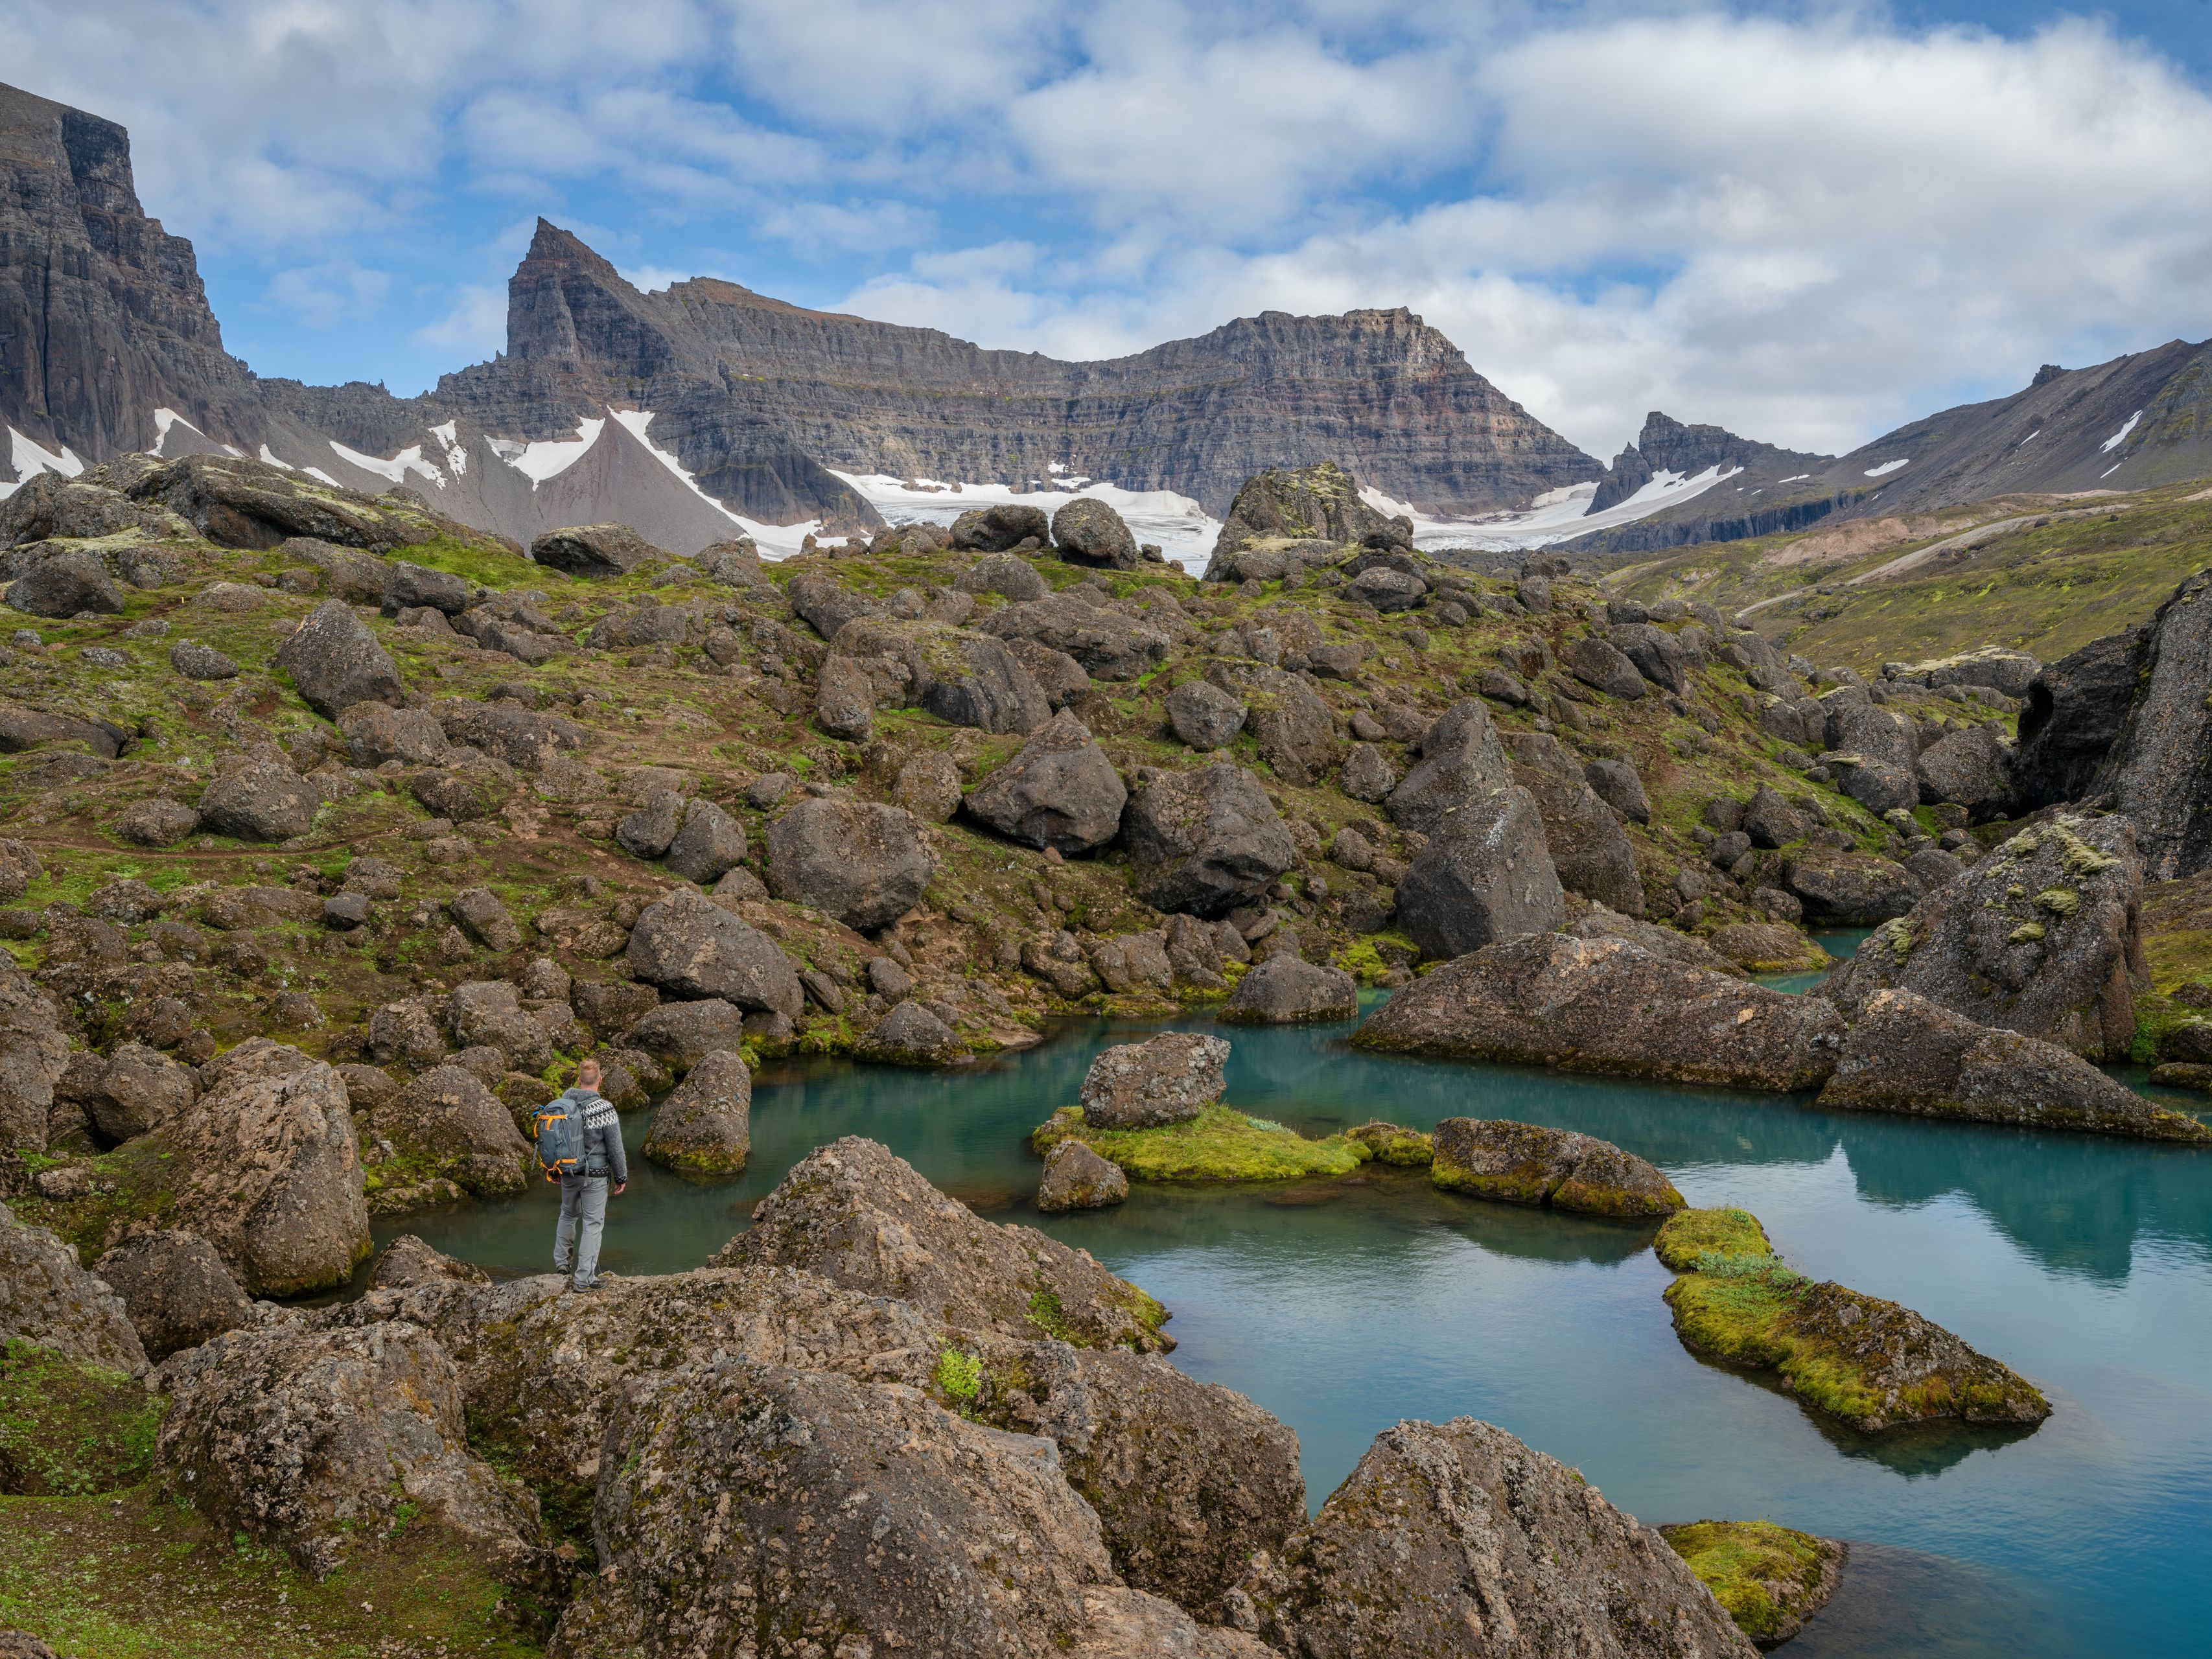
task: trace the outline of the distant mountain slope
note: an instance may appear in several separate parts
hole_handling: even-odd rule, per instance
[[[977,347],[939,332],[806,310],[710,278],[642,294],[574,235],[543,221],[509,287],[508,350],[407,400],[361,383],[326,388],[258,377],[224,349],[188,244],[145,216],[131,181],[127,134],[118,125],[13,88],[0,88],[0,418],[15,434],[0,452],[0,485],[47,465],[68,470],[130,449],[228,448],[372,489],[401,483],[437,496],[441,511],[520,539],[578,518],[623,520],[680,551],[757,524],[848,528],[880,522],[872,505],[837,472],[1028,489],[1064,476],[1188,497],[1218,516],[1246,477],[1266,467],[1335,459],[1397,498],[1447,514],[1513,510],[1559,488],[1597,481],[1604,469],[1489,384],[1443,336],[1403,309],[1310,318],[1272,312],[1126,358],[1081,364]]]
[[[1711,427],[1685,428],[1655,413],[1641,441],[1617,459],[1597,499],[1633,492],[1638,470],[1719,464],[1728,478],[1676,507],[1575,541],[1571,550],[1614,556],[1802,529],[1828,517],[1853,520],[1932,510],[2009,494],[2064,494],[2098,489],[2139,490],[2212,475],[2212,343],[2177,342],[2075,371],[2047,365],[2027,388],[2003,398],[1956,407],[1905,426],[1840,459],[1767,449]]]

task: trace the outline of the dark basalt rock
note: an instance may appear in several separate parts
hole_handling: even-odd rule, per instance
[[[1087,728],[1072,712],[1063,710],[1029,739],[1019,751],[965,797],[968,814],[999,832],[1030,846],[1054,848],[1064,855],[1079,855],[1106,846],[1118,834],[1128,791],[1111,763]]]
[[[952,1029],[919,1002],[908,1000],[897,1004],[866,1033],[855,1050],[856,1058],[884,1064],[927,1066],[947,1064],[966,1056]]]
[[[1346,1481],[1275,1559],[1257,1559],[1236,1597],[1237,1607],[1281,1652],[1346,1659],[1387,1655],[1502,1653],[1604,1655],[1628,1659],[1749,1659],[1757,1651],[1659,1534],[1613,1508],[1577,1473],[1491,1425],[1464,1417],[1443,1425],[1405,1421],[1381,1434]]]
[[[951,544],[957,549],[1001,553],[1033,539],[1041,546],[1049,542],[1052,535],[1050,518],[1040,508],[1017,504],[1000,504],[961,513],[951,527]]]
[[[1549,854],[1540,810],[1528,791],[1516,786],[1497,790],[1449,811],[1433,824],[1429,842],[1396,885],[1398,927],[1429,956],[1453,957],[1523,933],[1547,933],[1565,921],[1565,896]]]
[[[2118,751],[2149,649],[2147,630],[2133,629],[2094,641],[2059,661],[2045,665],[2029,684],[2009,768],[2015,814],[2086,799],[2097,792],[2099,777]]]
[[[137,1234],[105,1253],[93,1270],[122,1299],[149,1359],[157,1363],[182,1350],[195,1347],[225,1332],[255,1323],[254,1308],[210,1245],[193,1233],[173,1230],[159,1230]]]
[[[675,997],[689,1000],[719,998],[741,1007],[773,1012],[795,1020],[804,1007],[804,994],[790,961],[768,937],[694,889],[679,888],[641,913],[626,947],[626,959],[635,977]],[[596,1026],[600,1023],[580,996],[579,1012]]]
[[[1168,635],[1152,623],[1062,592],[1046,599],[1014,604],[983,620],[981,631],[1003,640],[1025,638],[1072,657],[1096,678],[1115,681],[1136,679],[1164,662],[1173,642]]]
[[[1834,1070],[1845,1025],[1839,1012],[1820,999],[1795,997],[1650,956],[1624,943],[1540,933],[1493,945],[1446,963],[1395,994],[1352,1038],[1356,1044],[1374,1048],[1778,1091],[1819,1086]]]
[[[1139,1043],[1117,1045],[1103,1049],[1090,1066],[1077,1100],[1090,1127],[1104,1128],[1144,1128],[1189,1121],[1219,1099],[1225,1088],[1224,1068],[1231,1049],[1227,1041],[1195,1033],[1170,1032]]]
[[[825,911],[848,926],[866,932],[890,925],[920,903],[937,862],[912,815],[894,807],[830,796],[803,799],[771,823],[764,837],[769,859],[769,885],[779,898]],[[795,997],[789,1012],[795,1017],[798,1006]]]
[[[1207,668],[1206,679],[1246,706],[1244,722],[1267,762],[1286,781],[1303,787],[1316,782],[1334,767],[1342,750],[1328,706],[1301,676],[1264,665],[1218,662]]]
[[[103,721],[15,708],[0,708],[0,753],[21,753],[50,744],[82,744],[88,752],[107,760],[118,757],[127,739],[120,729]]]
[[[1857,1009],[1837,1067],[1816,1103],[1826,1109],[1904,1113],[2157,1139],[2212,1142],[2212,1131],[2186,1115],[2160,1109],[2066,1048],[2013,1030],[1990,1028],[1903,989],[1874,991]]]
[[[1922,803],[1931,805],[1948,802],[1965,806],[1975,817],[1986,817],[2003,810],[2013,791],[2008,763],[2012,759],[1997,726],[1971,726],[1950,733],[1921,752],[1915,765]]]
[[[1125,1201],[1128,1194],[1127,1177],[1119,1166],[1103,1158],[1079,1140],[1067,1139],[1054,1146],[1045,1156],[1043,1173],[1034,1203],[1042,1214],[1107,1207]]]
[[[1202,752],[1227,747],[1242,728],[1248,711],[1246,705],[1222,689],[1202,679],[1186,682],[1170,692],[1164,705],[1171,728],[1176,738],[1188,747]]]
[[[1632,847],[1614,811],[1583,781],[1583,769],[1553,737],[1540,733],[1517,734],[1511,744],[1514,779],[1535,800],[1543,824],[1546,848],[1562,887],[1628,916],[1642,915],[1644,895]]]
[[[1590,1214],[1628,1218],[1662,1216],[1683,1208],[1685,1200],[1658,1169],[1610,1143],[1577,1133],[1507,1121],[1458,1117],[1438,1122],[1431,1138],[1431,1182],[1439,1188],[1485,1199],[1553,1207]]]
[[[1207,580],[1243,580],[1242,574],[1231,577],[1226,566],[1238,554],[1258,544],[1313,540],[1334,548],[1352,544],[1410,547],[1411,524],[1386,517],[1362,499],[1358,481],[1333,460],[1300,468],[1265,470],[1245,478],[1224,522],[1206,577]]]
[[[333,599],[319,605],[289,637],[275,655],[274,665],[288,672],[302,698],[325,717],[334,720],[347,708],[365,702],[398,705],[405,696],[394,661],[352,610],[342,601]]]
[[[2024,830],[1874,933],[1819,991],[1850,1012],[1881,988],[1905,989],[1985,1025],[2006,1027],[2094,1059],[2125,1057],[2135,1037],[2134,999],[2149,980],[2142,952],[2141,909],[2143,872],[2129,820],[2118,817],[2090,820],[2060,817]]]
[[[99,555],[88,550],[65,548],[46,554],[6,588],[7,603],[16,611],[43,617],[64,618],[86,611],[111,615],[121,612],[124,602]]]
[[[1562,650],[1560,662],[1575,678],[1599,690],[1624,700],[1638,700],[1645,695],[1645,678],[1632,659],[1606,641],[1587,634],[1569,641]]]
[[[660,1102],[642,1149],[647,1158],[670,1168],[696,1174],[721,1176],[742,1171],[750,1159],[750,1073],[740,1054],[724,1047],[702,1054],[681,1083]]]
[[[1810,848],[1793,857],[1783,868],[1784,886],[1802,902],[1808,921],[1844,926],[1871,926],[1906,914],[1922,897],[1921,885],[1908,870],[1888,860],[1849,849]]]
[[[1392,820],[1402,828],[1426,834],[1433,831],[1449,812],[1512,783],[1512,769],[1486,707],[1476,698],[1459,702],[1429,726],[1418,744],[1421,757],[1384,803]]]
[[[1107,503],[1092,497],[1079,497],[1063,505],[1052,517],[1051,533],[1058,556],[1071,562],[1126,570],[1138,569],[1145,562],[1135,538],[1119,514]]]
[[[384,616],[395,617],[402,611],[431,607],[449,617],[458,616],[470,609],[473,596],[471,583],[451,573],[404,561],[392,561],[383,568],[384,576],[377,599]]]
[[[626,574],[647,561],[670,556],[623,524],[605,524],[552,530],[532,541],[529,553],[533,561],[578,578],[604,579]]]
[[[482,1081],[459,1065],[441,1065],[404,1085],[392,1102],[371,1113],[371,1124],[428,1176],[443,1176],[478,1196],[519,1194],[526,1188],[532,1155],[508,1110]]]
[[[251,761],[218,777],[203,793],[197,807],[200,826],[216,834],[258,842],[279,842],[306,834],[325,801],[316,785],[286,766],[271,761]]]
[[[1349,975],[1338,969],[1308,963],[1286,950],[1268,957],[1245,975],[1216,1017],[1225,1022],[1246,1024],[1284,1024],[1348,1019],[1357,1013],[1357,985]]]
[[[1142,786],[1130,797],[1123,817],[1123,840],[1131,858],[1137,895],[1153,908],[1213,917],[1261,898],[1268,884],[1297,860],[1297,846],[1255,777],[1225,762],[1193,772],[1167,775]]]
[[[954,585],[958,591],[971,593],[995,592],[1015,604],[1048,597],[1052,590],[1033,565],[1024,558],[1002,551],[989,553],[957,577]]]

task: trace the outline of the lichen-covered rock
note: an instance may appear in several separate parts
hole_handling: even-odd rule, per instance
[[[1167,992],[1173,983],[1174,971],[1162,933],[1145,933],[1119,936],[1101,942],[1091,952],[1091,965],[1109,990],[1123,995]]]
[[[154,1130],[153,1140],[171,1156],[174,1223],[206,1238],[242,1288],[255,1296],[289,1296],[343,1284],[371,1248],[359,1154],[346,1090],[334,1068],[289,1047],[257,1036],[220,1055],[201,1068],[202,1093],[193,1110]]]
[[[1169,635],[1152,623],[1062,592],[1048,598],[1013,604],[984,619],[981,630],[1003,640],[1025,638],[1071,656],[1091,675],[1103,680],[1121,681],[1136,679],[1164,662],[1173,643]]]
[[[1101,1157],[1080,1141],[1070,1139],[1057,1144],[1046,1154],[1042,1175],[1035,1201],[1039,1212],[1052,1213],[1107,1207],[1127,1200],[1129,1182],[1119,1166]]]
[[[1052,592],[1049,586],[1028,561],[1002,550],[989,552],[955,579],[954,586],[960,592],[975,594],[992,592],[1016,603],[1044,598]],[[980,509],[961,515],[963,520],[1010,509]],[[1033,528],[1025,528],[1016,541],[1037,533]],[[955,546],[964,544],[956,540]]]
[[[1412,545],[1408,521],[1387,517],[1364,499],[1355,477],[1330,460],[1300,468],[1268,468],[1249,477],[1239,489],[1220,532],[1204,580],[1213,581],[1244,580],[1235,569],[1235,556],[1257,547],[1302,541],[1320,543],[1331,556],[1347,544],[1401,548]]]
[[[1241,731],[1248,712],[1246,705],[1226,690],[1203,679],[1188,681],[1170,692],[1163,706],[1171,728],[1178,740],[1194,750],[1208,751],[1227,746]]]
[[[877,659],[896,663],[906,700],[948,724],[993,732],[1029,732],[1044,723],[1050,713],[1042,686],[1003,638],[939,622],[872,617],[854,620],[837,630],[832,662],[845,659]]]
[[[125,1304],[106,1283],[82,1268],[75,1250],[46,1229],[21,1224],[7,1205],[0,1204],[0,1342],[17,1338],[55,1350],[70,1360],[107,1366],[133,1376],[143,1376],[148,1368],[147,1356]]]
[[[674,873],[701,884],[711,884],[743,861],[747,853],[747,838],[743,824],[714,802],[695,798],[684,808],[682,826],[667,846],[665,856],[665,866]]]
[[[1511,767],[1486,708],[1478,698],[1458,702],[1429,726],[1419,743],[1421,757],[1388,798],[1385,807],[1393,821],[1404,829],[1425,834],[1432,832],[1449,811],[1486,796],[1514,781]]]
[[[1639,700],[1646,695],[1646,679],[1633,660],[1610,643],[1594,635],[1584,635],[1569,641],[1560,653],[1560,662],[1575,678],[1593,688],[1625,701]]]
[[[1503,1654],[1616,1659],[1749,1659],[1756,1651],[1659,1534],[1613,1508],[1577,1473],[1489,1424],[1462,1417],[1443,1425],[1407,1420],[1383,1432],[1311,1522],[1290,1538],[1279,1557],[1255,1562],[1242,1589],[1259,1627],[1280,1651],[1321,1659],[1384,1659],[1384,1656]]]
[[[1903,989],[1875,990],[1857,1006],[1835,1072],[1824,1086],[1817,1104],[1833,1109],[1884,1111],[2150,1139],[2209,1142],[2212,1132],[2191,1116],[2160,1108],[2059,1045],[2009,1030],[1993,1029]]]
[[[1104,1128],[1141,1128],[1189,1121],[1220,1098],[1225,1088],[1225,1068],[1231,1046],[1223,1039],[1190,1032],[1169,1032],[1139,1042],[1105,1048],[1091,1062],[1078,1097],[1087,1125]]]
[[[280,842],[306,834],[325,801],[317,786],[287,766],[273,761],[260,760],[244,763],[221,775],[203,793],[197,807],[202,827],[216,834],[258,842]]]
[[[123,839],[140,847],[160,848],[171,847],[199,827],[199,816],[192,807],[172,799],[159,797],[137,802],[118,817],[115,830]]]
[[[177,1352],[196,1346],[220,1334],[255,1322],[254,1307],[209,1244],[193,1233],[175,1230],[155,1230],[132,1235],[103,1255],[94,1271],[121,1299],[149,1359],[158,1363]]]
[[[948,820],[961,805],[963,788],[958,767],[951,757],[939,751],[927,751],[902,763],[892,788],[892,803],[926,822],[940,823]]]
[[[489,1285],[492,1277],[482,1267],[439,1252],[416,1235],[407,1234],[394,1239],[379,1253],[372,1267],[369,1283],[371,1290],[400,1290],[446,1282]]]
[[[412,765],[441,765],[451,757],[452,746],[441,723],[429,710],[392,708],[380,702],[357,702],[343,712],[337,721],[354,765],[370,769],[396,760]]]
[[[1330,709],[1304,677],[1259,663],[1216,662],[1207,671],[1207,679],[1245,706],[1244,729],[1249,732],[1267,762],[1285,781],[1301,787],[1315,784],[1336,766],[1342,751]]]
[[[371,1114],[371,1127],[400,1149],[416,1181],[441,1176],[480,1196],[519,1193],[527,1188],[532,1157],[509,1111],[483,1082],[457,1064],[432,1068],[402,1088],[392,1102]]]
[[[1672,929],[1617,914],[1600,904],[1595,906],[1561,931],[1574,937],[1592,941],[1612,939],[1621,941],[1649,955],[1722,975],[1738,975],[1737,966],[1701,939]]]
[[[803,1159],[754,1210],[753,1224],[713,1258],[714,1266],[780,1266],[805,1268],[846,1288],[905,1299],[927,1316],[955,1326],[1028,1338],[1042,1334],[1088,1346],[1125,1346],[1146,1352],[1172,1346],[1158,1332],[1166,1315],[1144,1291],[1105,1271],[1092,1257],[1030,1229],[987,1223],[930,1185],[909,1165],[875,1142],[847,1136]]]
[[[873,732],[874,687],[864,666],[850,654],[833,654],[824,660],[816,677],[814,719],[822,730],[830,736],[854,743],[865,743]]]
[[[1771,1649],[1791,1640],[1832,1598],[1850,1553],[1847,1544],[1783,1528],[1769,1522],[1705,1521],[1660,1528],[1661,1534],[1705,1583],[1739,1627],[1761,1650]]]
[[[836,797],[814,797],[799,801],[770,824],[765,836],[769,860],[769,885],[779,898],[824,911],[848,926],[866,933],[889,925],[918,905],[936,869],[936,860],[912,816],[895,807]],[[799,1006],[795,999],[788,1012],[794,1018]]]
[[[646,1158],[664,1166],[700,1175],[729,1175],[743,1170],[750,1158],[750,1073],[741,1055],[724,1048],[704,1054],[658,1107],[642,1149]]]
[[[499,1050],[503,1069],[538,1073],[552,1061],[552,1045],[546,1025],[522,1006],[515,987],[504,980],[469,981],[456,987],[447,998],[444,1014],[457,1046],[462,1048],[485,1047]]]
[[[1652,957],[1622,942],[1537,933],[1494,945],[1446,963],[1395,995],[1352,1038],[1361,1047],[1752,1089],[1785,1091],[1817,1087],[1833,1072],[1845,1022],[1832,1006]]]
[[[169,1496],[192,1507],[224,1536],[237,1532],[286,1554],[303,1571],[322,1578],[398,1529],[408,1510],[441,1528],[484,1568],[511,1580],[528,1577],[540,1553],[537,1504],[526,1492],[507,1483],[466,1449],[462,1396],[452,1362],[428,1333],[411,1324],[386,1322],[357,1328],[310,1331],[276,1327],[229,1332],[196,1349],[170,1373],[173,1404],[161,1428],[155,1467]]]
[[[531,544],[531,559],[568,575],[590,579],[607,579],[626,574],[650,560],[670,556],[624,525],[609,524],[556,529],[542,534]]]
[[[11,964],[0,966],[0,1147],[37,1152],[45,1150],[55,1089],[69,1061],[69,1041],[61,1030],[60,1012],[45,993],[26,974]]]
[[[1553,1207],[1587,1213],[1626,1218],[1662,1216],[1685,1207],[1682,1197],[1655,1166],[1607,1141],[1572,1132],[1508,1121],[1459,1117],[1443,1120],[1432,1133],[1431,1182],[1439,1188],[1480,1198]]]
[[[1534,798],[1542,821],[1546,847],[1561,887],[1632,918],[1644,914],[1644,894],[1633,848],[1615,812],[1584,780],[1582,768],[1551,735],[1530,733],[1517,735],[1511,746],[1514,781]]]
[[[1966,807],[1972,815],[1983,817],[2002,811],[2010,795],[2009,755],[1999,728],[1993,725],[1973,725],[1954,731],[1920,752],[1914,766],[1923,803],[1954,803]]]
[[[976,1659],[1037,1659],[1071,1648],[1089,1620],[1083,1589],[1115,1582],[1096,1516],[1060,1477],[1052,1443],[969,1424],[909,1389],[731,1358],[678,1372],[627,1395],[609,1433],[593,1525],[602,1566],[561,1618],[548,1659],[588,1659],[618,1652],[681,1652],[737,1659],[763,1629],[801,1632],[825,1656],[845,1632],[867,1632],[870,1650],[957,1653]]]
[[[88,549],[64,547],[40,558],[6,588],[7,603],[14,609],[37,617],[64,618],[86,611],[112,615],[123,611],[122,598],[97,553]]]
[[[1286,950],[1272,956],[1244,975],[1216,1017],[1225,1022],[1249,1024],[1287,1024],[1349,1019],[1357,1013],[1357,983],[1341,969],[1308,962]]]
[[[1550,857],[1541,813],[1534,797],[1516,785],[1470,799],[1434,822],[1428,843],[1397,884],[1398,927],[1431,957],[1452,957],[1520,934],[1547,933],[1565,920],[1565,894]]]
[[[1143,785],[1130,798],[1123,817],[1123,839],[1130,854],[1136,894],[1153,908],[1212,918],[1261,897],[1267,885],[1297,860],[1297,846],[1255,777],[1242,769],[1223,762],[1193,772],[1166,775]]]
[[[1285,1425],[1237,1393],[1194,1381],[1159,1356],[1079,1350],[1057,1343],[1034,1343],[1024,1348],[1022,1366],[1035,1407],[1016,1400],[1011,1422],[1057,1443],[1063,1474],[1098,1513],[1112,1561],[1132,1586],[1172,1601],[1204,1618],[1218,1618],[1224,1595],[1241,1579],[1255,1552],[1274,1552],[1306,1516],[1297,1437]]]
[[[773,941],[696,890],[681,887],[643,910],[630,934],[625,957],[636,978],[672,996],[690,1000],[719,998],[744,1008],[763,1010],[796,1018],[804,1007],[804,994],[792,963]]]
[[[1064,709],[1027,740],[1020,750],[965,797],[969,815],[999,832],[1030,846],[1054,848],[1067,857],[1091,852],[1111,842],[1119,832],[1127,791],[1114,765],[1079,718]]]
[[[1018,503],[1003,503],[963,512],[956,520],[950,532],[951,547],[1000,554],[1027,541],[1035,541],[1040,548],[1048,544],[1051,538],[1050,519],[1041,508]]]
[[[1868,938],[1855,956],[1820,987],[1821,994],[1850,1012],[1881,988],[1903,988],[1982,1024],[2048,1039],[2089,1059],[2124,1059],[2134,1038],[2136,996],[2149,981],[2142,942],[2141,909],[2143,873],[2129,820],[2115,816],[2094,820],[2061,817],[2024,830]]]
[[[503,954],[520,949],[522,940],[521,932],[502,902],[488,887],[468,888],[457,893],[447,907],[452,917],[475,942],[489,951]]]
[[[1195,1623],[1180,1607],[1139,1590],[1097,1585],[1083,1590],[1084,1607],[1091,1622],[1066,1650],[1066,1659],[1273,1659],[1273,1650],[1256,1638],[1237,1630]],[[24,1659],[49,1659],[44,1653],[24,1656]]]
[[[895,1006],[869,1030],[854,1049],[856,1058],[878,1063],[924,1066],[947,1064],[965,1056],[955,1033],[946,1023],[917,1001],[902,1001]]]
[[[736,1005],[719,998],[660,1004],[648,1010],[622,1037],[625,1046],[644,1050],[680,1077],[715,1051],[738,1049],[744,1039],[744,1012]]]
[[[365,701],[398,705],[405,695],[395,662],[348,605],[333,599],[318,605],[283,644],[276,654],[273,665],[288,672],[301,696],[320,714],[335,720],[344,710]]]
[[[679,791],[665,785],[647,790],[637,808],[622,817],[614,827],[617,842],[635,857],[646,860],[658,859],[668,851],[682,823],[684,802]]]

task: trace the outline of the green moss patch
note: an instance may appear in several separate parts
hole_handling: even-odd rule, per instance
[[[1669,1218],[1661,1227],[1654,1246],[1664,1264],[1678,1272],[1698,1271],[1707,1259],[1740,1258],[1756,1261],[1773,1258],[1773,1251],[1761,1224],[1750,1212],[1738,1208],[1686,1209]]]
[[[165,1403],[126,1374],[100,1366],[72,1362],[50,1349],[14,1338],[0,1347],[0,1492],[33,1496],[74,1496],[113,1492],[147,1479]]]
[[[1824,1603],[1833,1586],[1839,1546],[1760,1519],[1753,1522],[1705,1521],[1661,1528],[1662,1536],[1712,1593],[1744,1634],[1761,1644],[1778,1643],[1797,1632],[1805,1618]]]
[[[1091,1128],[1085,1123],[1080,1108],[1065,1108],[1032,1133],[1031,1145],[1041,1154],[1065,1139],[1078,1139],[1119,1166],[1133,1179],[1164,1182],[1260,1182],[1347,1174],[1373,1156],[1367,1146],[1343,1133],[1313,1141],[1280,1125],[1216,1104],[1187,1122],[1151,1128],[1117,1130]]]

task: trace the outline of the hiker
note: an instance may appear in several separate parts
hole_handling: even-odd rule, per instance
[[[579,1065],[575,1085],[538,1111],[538,1158],[549,1180],[561,1185],[561,1203],[554,1251],[556,1270],[572,1273],[574,1290],[588,1293],[600,1288],[597,1268],[609,1194],[621,1195],[627,1185],[627,1166],[617,1111],[599,1091],[600,1067],[588,1058]]]

